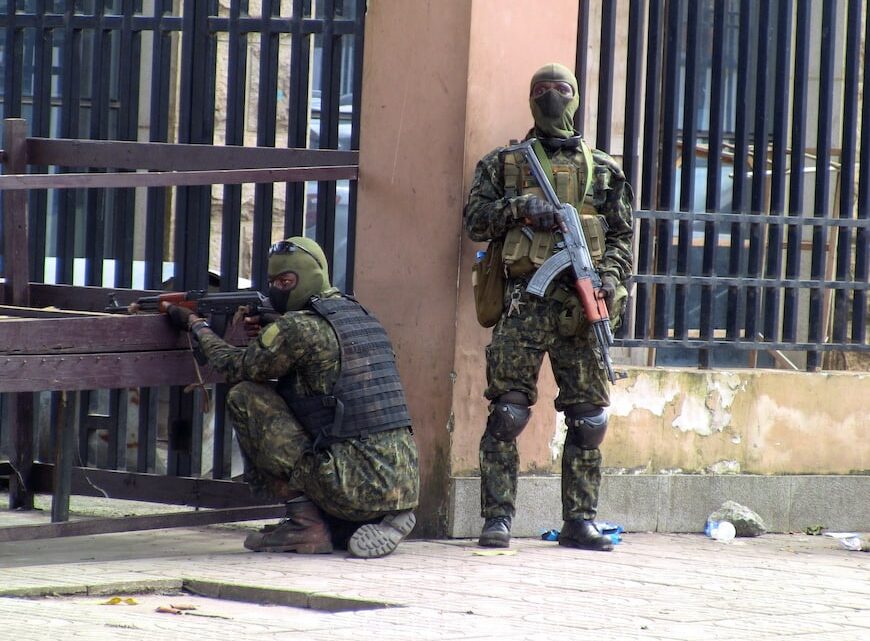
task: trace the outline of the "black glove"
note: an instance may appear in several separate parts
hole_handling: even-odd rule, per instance
[[[547,201],[533,195],[526,201],[526,215],[529,220],[532,227],[542,230],[548,230],[555,226],[556,222],[556,215],[558,211],[554,206]]]
[[[604,300],[609,312],[612,308],[618,283],[615,277],[609,274],[605,274],[602,278],[602,284],[597,293],[597,297],[604,299]]]
[[[172,326],[179,330],[185,331],[189,331],[190,316],[194,315],[192,311],[185,307],[177,305],[171,305],[166,309],[167,316]]]
[[[250,338],[256,337],[264,326],[276,321],[281,315],[276,312],[260,312],[253,315],[245,316],[243,320],[245,333]]]

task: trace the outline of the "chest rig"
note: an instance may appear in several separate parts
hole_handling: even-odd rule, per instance
[[[366,438],[369,434],[412,426],[390,341],[382,325],[352,298],[344,296],[324,299],[313,298],[310,307],[328,322],[336,334],[341,352],[341,370],[331,394],[308,397],[298,397],[293,394],[291,380],[280,380],[277,389],[297,418],[313,439],[315,449],[337,442],[353,438]]]
[[[547,158],[538,142],[535,150],[546,173],[552,177],[552,184],[560,203],[573,205],[578,212],[593,262],[597,265],[603,256],[605,247],[605,228],[594,204],[592,187],[594,166],[591,150],[582,140],[576,152],[569,155],[560,153],[551,158]],[[559,249],[563,234],[557,230],[535,230],[525,225],[517,225],[509,230],[505,237],[502,255],[507,273],[512,277],[526,276],[534,271]],[[505,197],[510,198],[530,193],[544,199],[542,191],[520,152],[502,154],[502,160]]]

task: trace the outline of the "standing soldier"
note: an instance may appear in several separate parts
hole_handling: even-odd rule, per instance
[[[612,542],[595,527],[600,480],[601,453],[599,449],[608,425],[609,386],[594,333],[584,316],[571,276],[565,272],[555,279],[544,297],[531,296],[525,289],[536,268],[557,249],[562,236],[556,226],[556,209],[544,197],[522,155],[499,148],[486,155],[477,165],[464,214],[465,229],[473,241],[489,241],[491,249],[500,245],[506,280],[502,299],[496,302],[501,312],[486,351],[489,415],[480,444],[481,502],[484,525],[478,544],[485,547],[509,547],[519,462],[516,440],[528,422],[537,397],[537,381],[544,353],[548,354],[559,391],[554,407],[565,414],[567,430],[562,456],[562,507],[564,523],[559,539],[559,545],[594,550],[611,550]],[[561,64],[547,64],[531,78],[529,101],[534,123],[525,140],[536,139],[532,146],[562,203],[572,204],[578,211],[588,247],[603,284],[595,295],[605,300],[612,322],[617,323],[627,297],[626,283],[632,268],[632,190],[618,164],[607,154],[589,148],[574,127],[573,118],[579,105],[578,84],[572,72]]]

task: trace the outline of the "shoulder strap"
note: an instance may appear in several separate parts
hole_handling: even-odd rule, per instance
[[[581,138],[580,144],[586,163],[586,183],[584,193],[584,199],[586,195],[588,195],[592,180],[594,168],[594,165],[592,153],[588,145]]]
[[[532,143],[532,148],[539,161],[544,172],[553,188],[556,189],[555,178],[554,180],[552,165],[542,145],[536,137]]]

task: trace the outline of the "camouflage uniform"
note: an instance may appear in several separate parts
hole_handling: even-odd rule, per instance
[[[301,491],[329,515],[349,521],[369,521],[390,512],[415,508],[418,502],[419,482],[417,449],[409,427],[371,434],[365,439],[351,439],[336,443],[316,452],[312,450],[309,434],[289,410],[286,403],[274,390],[273,380],[294,372],[295,393],[302,396],[326,394],[332,390],[340,372],[340,351],[336,335],[326,320],[312,311],[290,311],[264,329],[256,340],[244,348],[230,346],[210,331],[200,334],[200,344],[211,365],[223,374],[229,383],[237,383],[228,393],[227,404],[248,469],[246,476],[256,491],[284,501]],[[337,289],[323,295],[337,295]]]
[[[537,381],[544,353],[548,353],[559,392],[554,404],[558,411],[582,402],[605,407],[609,404],[608,380],[599,362],[597,345],[589,324],[583,321],[580,329],[569,336],[560,334],[560,321],[570,300],[576,310],[577,301],[568,275],[561,276],[554,290],[562,297],[537,298],[524,290],[531,274],[507,279],[503,314],[493,330],[492,340],[486,351],[488,385],[484,396],[491,401],[508,392],[520,391],[528,395],[530,406],[537,402]],[[632,269],[632,191],[617,163],[604,152],[594,151],[592,155],[594,166],[590,190],[586,200],[606,222],[605,251],[597,269],[603,278],[607,274],[623,284]],[[471,240],[480,242],[503,238],[517,222],[513,203],[505,194],[504,166],[497,148],[478,163],[464,214],[465,228]],[[516,441],[499,441],[486,430],[481,440],[480,449],[482,517],[514,516],[519,459]],[[582,449],[566,440],[562,456],[562,499],[564,520],[594,519],[597,507],[601,458],[600,449]],[[552,164],[585,166],[585,157],[579,149],[560,148],[546,151]],[[584,203],[572,203],[579,211]]]

